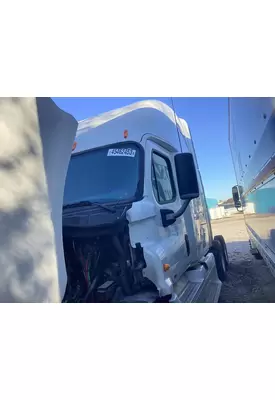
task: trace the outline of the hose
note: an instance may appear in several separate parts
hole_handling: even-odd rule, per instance
[[[130,295],[131,293],[130,286],[127,279],[127,265],[123,249],[119,240],[117,236],[114,236],[113,239],[113,243],[115,247],[118,252],[119,256],[119,261],[121,273],[121,282],[122,288],[126,295]]]

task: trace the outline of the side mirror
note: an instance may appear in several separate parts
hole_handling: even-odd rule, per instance
[[[193,198],[198,198],[200,194],[196,168],[193,156],[191,153],[182,153],[175,155],[175,163],[177,178],[178,187],[180,198],[184,201],[182,205],[178,211],[174,212],[168,209],[161,209],[161,214],[163,226],[166,227],[172,225],[176,220],[179,217],[184,213],[190,202]]]
[[[238,209],[242,207],[241,199],[242,191],[242,187],[241,187],[237,185],[233,187],[232,188],[232,195],[235,207]]]
[[[180,197],[183,200],[191,200],[199,197],[199,188],[196,169],[194,159],[192,153],[180,153],[175,156],[175,165],[176,169],[178,186]]]

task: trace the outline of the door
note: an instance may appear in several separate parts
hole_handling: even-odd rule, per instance
[[[174,162],[174,157],[175,153],[169,151],[165,148],[150,139],[146,144],[146,167],[145,192],[149,199],[154,203],[157,210],[156,222],[158,235],[158,239],[157,248],[163,264],[169,264],[170,268],[166,273],[172,280],[174,284],[185,271],[189,264],[191,259],[191,254],[188,235],[185,222],[184,215],[177,219],[175,223],[167,227],[163,227],[160,211],[162,209],[168,209],[176,212],[181,206],[182,202],[179,197],[176,179],[176,174]]]

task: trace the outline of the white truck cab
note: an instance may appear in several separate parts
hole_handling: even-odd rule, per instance
[[[221,285],[228,263],[228,257],[224,240],[221,236],[213,238],[202,182],[188,125],[183,119],[178,118],[170,107],[158,101],[141,101],[130,106],[79,122],[78,128],[66,179],[63,204],[63,241],[66,267],[68,280],[63,302],[216,302],[219,297]]]

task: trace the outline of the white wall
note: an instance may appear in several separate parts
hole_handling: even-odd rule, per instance
[[[238,210],[234,207],[229,208],[224,210],[225,217],[229,217],[238,213],[239,213]]]
[[[224,207],[221,206],[221,207],[210,208],[209,211],[211,220],[223,218],[225,216]]]
[[[255,212],[255,208],[254,203],[246,203],[245,209],[245,213],[248,214],[254,214]]]

